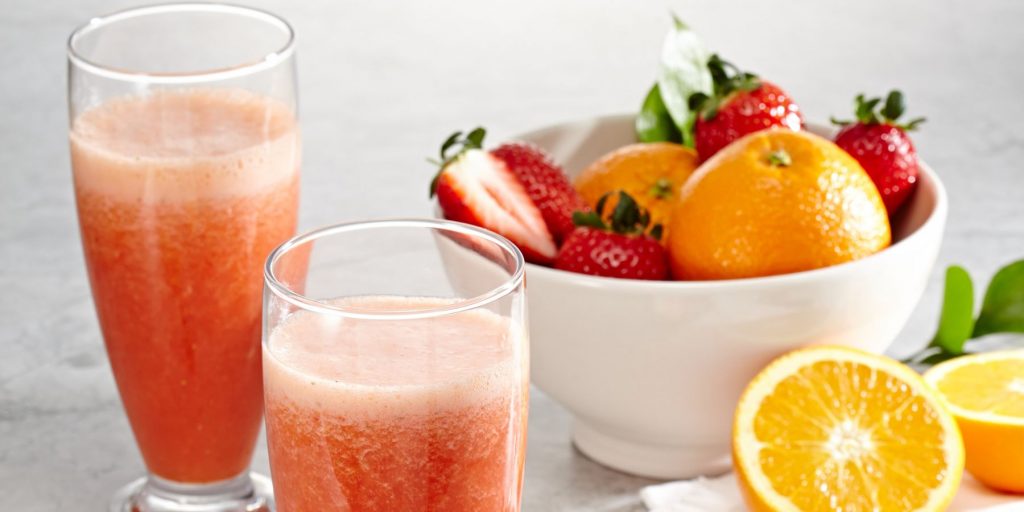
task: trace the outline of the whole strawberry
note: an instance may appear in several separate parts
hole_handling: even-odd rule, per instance
[[[663,247],[658,240],[662,226],[656,225],[648,231],[650,217],[648,212],[640,208],[632,197],[620,190],[618,201],[610,217],[610,225],[605,224],[603,212],[608,193],[596,205],[596,212],[577,212],[572,216],[577,227],[565,241],[558,253],[555,262],[555,268],[567,271],[606,277],[646,280],[664,280],[669,278],[667,256]]]
[[[897,121],[905,112],[905,102],[902,92],[893,89],[888,95],[879,112],[875,110],[881,102],[881,98],[865,98],[863,94],[856,96],[856,121],[838,121],[833,118],[833,123],[842,126],[835,138],[835,143],[858,161],[872,179],[879,191],[889,214],[893,214],[909,197],[916,185],[919,169],[919,163],[914,146],[907,132],[914,130],[925,118],[917,118],[902,124]]]
[[[704,161],[735,140],[747,134],[774,127],[781,127],[799,131],[803,125],[803,118],[799,107],[786,92],[772,83],[759,79],[756,75],[741,71],[729,62],[722,60],[717,54],[711,56],[707,65],[713,79],[713,92],[711,96],[699,92],[689,98],[691,109],[697,113],[694,125],[695,148],[700,160]]]

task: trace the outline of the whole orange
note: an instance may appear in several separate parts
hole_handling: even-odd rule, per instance
[[[692,149],[678,144],[660,142],[631,144],[610,152],[594,162],[575,179],[574,184],[585,201],[593,207],[603,195],[621,190],[633,197],[640,206],[651,213],[651,226],[659,224],[663,225],[662,243],[668,238],[668,221],[680,188],[697,167],[697,155]],[[613,194],[607,201],[605,212],[613,211],[617,194]]]
[[[750,134],[732,143],[703,164],[682,188],[671,217],[671,236],[668,241],[673,275],[676,279],[709,280],[766,276],[821,268],[861,258],[886,248],[891,242],[890,224],[880,194],[870,178],[856,160],[830,141],[810,133],[773,129]]]

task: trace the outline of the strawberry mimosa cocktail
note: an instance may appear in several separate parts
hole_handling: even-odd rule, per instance
[[[278,69],[216,68],[195,75],[169,72],[169,62],[153,63],[161,72],[135,74],[123,70],[127,64],[144,65],[149,61],[123,57],[131,48],[121,30],[132,32],[148,26],[147,37],[161,39],[159,49],[140,35],[138,45],[170,60],[178,38],[161,30],[208,24],[231,33],[235,16],[243,18],[237,31],[253,34],[253,23],[283,23],[267,14],[238,8],[195,5],[146,8],[112,16],[110,34],[80,30],[72,39],[72,79],[71,160],[83,250],[101,330],[120,396],[150,477],[120,492],[113,509],[151,511],[193,510],[199,504],[204,511],[267,510],[274,504],[251,484],[248,468],[262,419],[261,324],[262,266],[271,250],[294,234],[299,196],[300,141],[291,86],[291,62]],[[204,54],[195,47],[193,57],[205,63],[216,50]],[[183,58],[189,57],[188,43],[182,43]],[[97,64],[110,58],[112,70]],[[290,44],[290,35],[276,44]]]
[[[356,240],[361,234],[339,233],[292,247],[295,257],[277,252],[269,267],[264,367],[268,443],[277,504],[280,512],[349,511],[518,511],[525,449],[527,382],[525,327],[514,267],[504,269],[489,258],[499,254],[476,243],[459,245],[456,237],[437,236],[429,252],[413,243],[402,244],[413,256],[438,251],[462,256],[440,283],[454,282],[454,293],[438,298],[367,294],[374,286],[349,287],[345,269],[330,263],[338,259],[317,253],[345,252],[346,236],[367,255],[349,254],[348,262],[364,276],[374,274],[375,257],[364,250],[373,239]],[[407,288],[422,290],[431,273],[430,268],[380,263],[380,289],[401,290],[402,280],[420,274]],[[315,298],[300,294],[302,280],[282,278],[289,268],[307,268],[309,287],[316,286],[323,274],[334,273],[339,287],[321,287]],[[510,282],[501,295],[463,298],[474,293],[459,274]],[[382,253],[403,237],[390,232],[389,221],[376,224]],[[425,221],[422,231],[445,230],[443,222]],[[328,299],[319,294],[337,294],[343,298]]]

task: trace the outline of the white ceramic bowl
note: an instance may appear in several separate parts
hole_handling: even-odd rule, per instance
[[[764,278],[697,282],[648,282],[591,277],[528,264],[527,274],[533,382],[573,413],[573,440],[581,451],[598,462],[626,472],[658,478],[682,478],[725,472],[729,467],[731,424],[735,404],[748,381],[770,360],[786,351],[814,344],[841,344],[876,352],[884,351],[902,328],[923,292],[939,248],[947,213],[947,198],[941,182],[929,167],[923,164],[918,189],[893,226],[896,243],[884,251],[858,261],[823,269]],[[556,125],[514,137],[546,148],[572,177],[603,154],[634,141],[631,114]]]

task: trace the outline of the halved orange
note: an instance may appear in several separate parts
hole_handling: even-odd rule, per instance
[[[965,456],[956,423],[938,394],[913,370],[890,358],[843,347],[825,347],[799,349],[772,362],[749,384],[740,401],[734,421],[733,442],[734,464],[747,505],[755,511],[943,511],[957,492]]]
[[[996,489],[1021,493],[1024,489],[1024,350],[1007,350],[961,357],[939,364],[926,373],[925,379],[943,395],[961,430],[966,450],[966,470],[981,482]]]

